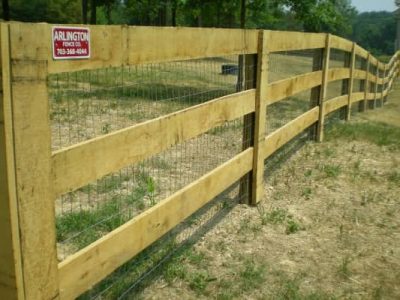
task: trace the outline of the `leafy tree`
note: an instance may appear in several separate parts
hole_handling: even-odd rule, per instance
[[[376,55],[380,55],[384,54],[389,55],[394,52],[394,44],[396,33],[396,19],[394,13],[386,12],[366,12],[361,14],[360,14],[354,19],[353,26],[354,30],[351,38],[356,42]]]

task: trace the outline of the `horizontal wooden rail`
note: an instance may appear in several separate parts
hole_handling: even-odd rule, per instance
[[[285,98],[296,94],[302,91],[310,89],[322,84],[322,71],[315,71],[287,79],[282,80],[271,83],[268,87],[267,94],[267,103],[271,104],[281,100]]]
[[[310,49],[325,48],[325,40],[326,34],[316,33],[293,32],[287,31],[267,31],[267,40],[270,41],[267,46],[267,52],[276,52],[289,51]]]
[[[347,105],[348,103],[348,101],[349,95],[341,95],[343,96],[336,97],[332,99],[328,100],[324,103],[324,111],[325,115],[337,110],[338,109]]]
[[[367,72],[365,70],[355,69],[354,72],[353,77],[354,79],[365,80],[366,76],[367,76]]]
[[[337,49],[348,52],[351,52],[353,47],[353,42],[350,41],[341,37],[340,37],[333,35],[332,34],[330,43],[331,47]]]
[[[362,58],[367,59],[368,55],[369,52],[358,45],[356,45],[355,50],[356,55],[361,57]]]
[[[266,159],[284,145],[297,135],[313,124],[318,120],[319,112],[319,107],[315,107],[283,126],[266,137],[264,141],[260,145],[262,156]]]
[[[59,264],[60,288],[60,299],[73,299],[91,287],[148,246],[157,240],[182,221],[191,215],[238,180],[252,169],[253,157],[253,148],[249,148],[235,157],[174,194],[100,239],[71,256]]]
[[[328,74],[327,80],[328,82],[340,80],[346,79],[350,78],[350,69],[348,68],[331,68],[333,69],[329,69]]]
[[[355,93],[352,93],[351,98],[351,103],[355,103],[360,101],[363,100],[364,100],[365,93],[363,92],[359,92]]]
[[[52,24],[40,24],[10,23],[10,29],[13,40],[12,46],[16,49],[24,49],[24,51],[16,51],[15,60],[37,60],[40,53],[40,60],[47,60],[49,73],[71,72],[80,70],[122,66],[148,63],[161,62],[220,56],[257,53],[257,44],[258,30],[202,28],[155,27],[125,26],[118,26],[84,25],[90,29],[91,41],[91,57],[87,60],[52,60]],[[31,49],[27,49],[26,45],[31,45]],[[36,38],[40,35],[40,41]]]
[[[121,168],[140,161],[164,150],[175,144],[181,143],[228,121],[236,119],[255,110],[255,89],[246,91],[226,96],[174,113],[99,137],[61,150],[54,153],[52,159],[52,167],[54,183],[54,191],[56,195],[60,195],[72,191]]]

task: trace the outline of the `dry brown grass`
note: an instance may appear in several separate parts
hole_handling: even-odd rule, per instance
[[[266,195],[258,209],[241,205],[234,208],[230,215],[214,228],[187,253],[171,262],[164,272],[164,276],[147,288],[142,295],[144,299],[360,299],[400,299],[400,293],[400,205],[398,196],[400,191],[400,139],[395,139],[388,145],[375,144],[373,139],[356,138],[351,141],[337,137],[331,139],[321,144],[309,143],[287,161],[281,169],[268,178],[265,188]],[[396,120],[392,123],[387,116],[396,113],[391,109],[400,105],[397,91],[392,94],[387,107],[354,118],[350,124],[365,124],[365,119],[383,120],[396,126],[400,115],[398,110]],[[400,129],[392,128],[397,135]]]

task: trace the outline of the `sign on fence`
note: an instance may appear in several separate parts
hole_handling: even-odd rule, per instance
[[[56,26],[52,28],[53,58],[58,60],[63,59],[81,59],[90,57],[90,33],[89,28],[73,27]]]

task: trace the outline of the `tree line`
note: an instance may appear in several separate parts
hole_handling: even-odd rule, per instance
[[[385,12],[376,12],[359,14],[351,4],[351,0],[29,0],[2,0],[2,6],[1,17],[5,20],[13,20],[29,22],[69,23],[74,24],[116,24],[166,26],[220,27],[233,28],[241,27],[250,28],[259,28],[279,30],[291,30],[313,32],[328,32],[352,39],[376,54],[391,54],[394,50],[395,28],[395,17],[393,13]]]

